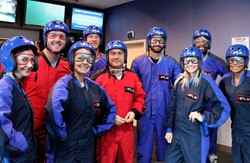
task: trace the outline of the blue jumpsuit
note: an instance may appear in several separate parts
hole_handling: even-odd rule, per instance
[[[171,86],[174,82],[176,78],[181,71],[179,64],[174,60],[168,57],[169,56],[164,56],[159,60],[157,64],[153,63],[149,57],[145,55],[135,59],[132,65],[132,70],[137,74],[143,85],[143,88],[146,93],[146,108],[141,118],[138,122],[137,135],[137,155],[139,163],[151,163],[153,146],[154,140],[154,134],[156,134],[156,155],[158,161],[164,161],[167,142],[165,139],[165,130],[163,127],[163,123],[165,120],[168,112],[168,108],[170,101]]]
[[[172,143],[168,145],[165,163],[182,163],[183,161],[187,163],[206,163],[209,147],[209,138],[208,127],[218,127],[225,123],[228,118],[230,114],[230,108],[229,104],[227,100],[223,94],[214,81],[210,77],[206,75],[202,75],[200,83],[196,87],[190,83],[189,88],[183,91],[180,81],[174,88],[171,95],[171,101],[169,109],[169,113],[167,117],[165,125],[168,129],[172,129],[173,135]],[[199,112],[203,115],[203,122],[196,121],[193,123],[189,119],[189,114],[196,111]],[[212,105],[212,110],[208,112],[205,108],[208,102]]]
[[[35,144],[33,120],[33,111],[31,106],[24,92],[18,85],[15,80],[8,76],[9,75],[4,75],[0,82],[0,156],[7,162],[25,162],[30,163],[35,162],[36,149]]]
[[[204,73],[205,73],[212,77],[215,82],[216,80],[218,75],[222,76],[221,77],[228,72],[228,69],[226,64],[225,61],[220,58],[212,53],[209,52],[203,60],[203,66],[202,68]],[[217,132],[218,128],[209,128],[210,138],[210,143],[209,154],[216,154],[217,136]],[[208,103],[207,108],[209,110],[211,110],[212,109],[210,105]]]
[[[47,114],[47,119],[46,124],[49,135],[47,142],[47,163],[54,162],[62,163],[63,162],[71,163],[75,162],[84,163],[94,163],[94,154],[95,150],[94,135],[100,136],[106,133],[106,131],[110,129],[114,123],[116,112],[116,108],[114,104],[110,99],[103,88],[95,82],[85,77],[85,87],[82,87],[76,78],[71,73],[59,79],[51,91],[48,102],[46,106]]]
[[[106,68],[107,62],[106,56],[104,56],[102,55],[97,62],[95,62],[93,70],[92,70],[85,74],[85,77],[89,77],[90,78],[98,71],[104,68]]]
[[[224,75],[219,84],[220,87],[223,92],[227,98],[230,104],[232,111],[231,110],[232,130],[232,149],[233,161],[236,163],[249,163],[250,161],[250,147],[249,149],[250,143],[250,86],[250,71],[245,71],[241,78],[239,83],[236,87],[233,80],[233,74],[231,73]]]

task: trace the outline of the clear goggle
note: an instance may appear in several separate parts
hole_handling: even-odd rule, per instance
[[[18,65],[25,65],[29,63],[27,62],[31,62],[32,65],[34,65],[36,56],[32,53],[18,53],[14,56],[16,57],[16,61]]]
[[[228,60],[229,64],[232,64],[236,62],[238,64],[244,64],[245,61],[243,57],[230,57]]]
[[[193,57],[187,57],[186,59],[185,57],[183,63],[184,61],[184,65],[186,65],[190,63],[191,62],[193,64],[198,64],[198,62],[199,62],[197,58]]]
[[[92,64],[94,59],[94,58],[90,53],[78,52],[80,53],[76,53],[75,56],[75,62],[83,62],[85,60],[90,64]]]
[[[199,43],[210,44],[210,40],[209,40],[204,37],[201,37],[196,39],[195,38],[194,43]]]
[[[58,37],[62,40],[66,40],[67,36],[65,33],[59,33],[52,31],[53,32],[49,32],[47,35],[48,38],[53,39],[57,38]]]
[[[165,42],[164,38],[158,37],[153,37],[150,39],[150,43],[153,44],[157,44],[155,43],[159,42],[159,44],[164,44]]]

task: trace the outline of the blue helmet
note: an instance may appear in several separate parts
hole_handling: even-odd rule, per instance
[[[16,70],[17,66],[16,60],[14,55],[20,50],[24,48],[28,48],[32,50],[35,56],[37,56],[37,49],[33,41],[29,38],[25,36],[15,36],[5,41],[1,47],[0,54],[0,62],[2,65],[5,72],[14,72],[12,71]],[[35,59],[34,66],[32,70],[32,71],[36,71],[38,68],[38,61],[36,57]]]
[[[98,26],[92,25],[88,26],[83,32],[83,36],[84,40],[87,40],[87,36],[90,34],[98,34],[102,39],[103,33],[102,31]]]
[[[165,50],[166,46],[167,38],[167,34],[165,30],[163,28],[159,27],[154,27],[152,28],[148,31],[146,39],[147,43],[147,48],[149,49],[151,45],[150,42],[151,37],[154,36],[162,36],[164,38],[165,42],[163,47]]]
[[[209,44],[209,48],[210,48],[212,39],[211,35],[209,31],[205,29],[200,29],[196,31],[195,30],[195,34],[194,32],[192,39],[193,43],[194,46],[195,42],[194,42],[196,38],[202,36],[202,37],[206,37],[210,42]]]
[[[70,48],[68,52],[67,59],[68,60],[69,68],[73,68],[74,64],[74,62],[75,52],[79,49],[85,48],[86,49],[90,50],[90,51],[94,58],[92,64],[91,69],[89,70],[93,70],[94,66],[95,60],[96,55],[95,50],[91,44],[85,41],[81,40],[82,41],[78,41],[73,44]]]
[[[202,70],[202,53],[200,49],[195,47],[187,47],[181,52],[180,59],[181,67],[184,71],[184,58],[187,57],[197,57],[199,61],[199,69]]]
[[[108,54],[110,50],[115,49],[120,49],[124,51],[124,56],[125,54],[124,58],[124,62],[126,65],[127,61],[127,47],[122,41],[118,40],[112,40],[114,41],[110,41],[107,45],[105,51],[105,53],[107,57],[107,63],[108,61],[108,56],[109,56]]]
[[[64,32],[68,37],[69,33],[69,29],[67,25],[63,22],[59,20],[53,20],[51,21],[44,26],[43,33],[44,46],[47,47],[47,38],[46,36],[48,32],[53,31],[60,31]]]
[[[248,48],[244,45],[236,44],[237,45],[232,45],[227,49],[226,56],[227,63],[229,66],[228,59],[230,57],[236,56],[243,57],[245,59],[245,63],[244,64],[246,69],[248,67],[249,53],[249,52]]]

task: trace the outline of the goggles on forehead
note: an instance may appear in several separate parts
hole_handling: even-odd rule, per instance
[[[18,53],[14,56],[16,57],[16,61],[18,65],[25,65],[29,63],[27,62],[31,62],[32,65],[34,65],[36,56],[32,53]]]
[[[53,32],[49,32],[47,35],[48,38],[53,39],[57,38],[59,36],[60,39],[62,40],[66,40],[67,37],[65,33],[59,33]]]
[[[80,53],[76,53],[75,56],[75,62],[83,62],[86,58],[86,61],[90,64],[92,64],[94,59],[94,58],[90,53],[78,52]]]
[[[195,38],[194,43],[200,43],[209,44],[210,42],[211,41],[203,37],[202,37],[198,39],[196,39]]]
[[[244,58],[240,57],[230,57],[228,60],[229,64],[233,64],[235,62],[238,64],[244,64]]]
[[[186,59],[185,57],[183,63],[184,61],[184,65],[186,65],[190,63],[191,62],[193,64],[198,64],[198,59],[196,58],[187,57]]]
[[[165,41],[164,38],[159,37],[161,38],[157,37],[153,37],[150,39],[150,43],[155,44],[158,42],[161,44],[164,44]]]

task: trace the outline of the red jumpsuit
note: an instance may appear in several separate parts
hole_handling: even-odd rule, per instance
[[[138,119],[141,115],[145,107],[145,101],[146,95],[143,89],[142,90],[142,85],[139,79],[135,73],[126,70],[121,80],[115,79],[117,78],[113,76],[108,72],[106,72],[97,77],[96,81],[102,86],[103,86],[112,100],[116,105],[117,109],[117,113],[120,117],[125,118],[125,117],[129,111],[133,111],[135,114],[135,118]],[[107,133],[107,134],[103,136],[97,140],[97,162],[106,163],[110,163],[114,162],[121,163],[133,163],[134,157],[134,131],[132,123],[124,123],[123,125],[119,126],[114,125]]]
[[[3,70],[3,68],[1,64],[0,65],[0,72],[4,71]]]
[[[71,72],[69,68],[68,67],[68,63],[67,61],[60,58],[56,66],[57,67],[51,67],[50,63],[43,52],[42,52],[40,56],[38,57],[39,67],[37,71],[38,72],[32,72],[23,82],[23,87],[26,93],[30,100],[34,110],[34,124],[35,136],[37,143],[37,161],[40,162],[44,162],[45,158],[45,154],[46,134],[47,134],[45,126],[45,110],[44,108],[46,104],[48,99],[48,95],[52,87],[58,79],[67,74]]]

